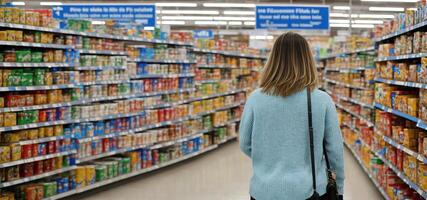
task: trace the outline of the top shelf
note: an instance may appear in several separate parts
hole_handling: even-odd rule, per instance
[[[427,26],[427,21],[423,21],[423,22],[417,24],[395,32],[381,37],[376,39],[376,42],[379,43],[394,37],[396,37],[400,35],[402,35],[415,30],[421,28],[425,26]]]
[[[243,57],[250,58],[267,59],[267,57],[265,56],[256,55],[244,54],[238,52],[230,51],[217,50],[203,49],[195,48],[194,47],[193,52],[205,53],[220,54],[228,56]]]
[[[375,46],[370,46],[370,47],[359,49],[358,49],[351,51],[335,54],[333,54],[323,57],[318,58],[321,60],[322,60],[334,58],[339,57],[345,56],[347,55],[360,53],[367,52],[376,51]]]
[[[104,34],[92,33],[76,31],[63,29],[53,28],[42,27],[32,26],[19,24],[5,23],[1,23],[0,21],[0,27],[7,28],[19,29],[28,30],[40,31],[47,32],[64,34],[75,35],[102,38],[119,40],[128,41],[141,42],[157,44],[168,44],[175,45],[188,46],[192,46],[195,44],[185,42],[168,40],[152,39],[147,39],[138,37],[130,36],[124,36],[116,35]]]

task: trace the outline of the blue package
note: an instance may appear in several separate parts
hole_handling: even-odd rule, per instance
[[[63,188],[63,192],[68,192],[70,190],[69,185],[69,178],[67,177],[65,177],[61,179],[62,186]]]
[[[75,139],[76,138],[82,138],[82,134],[81,129],[82,131],[80,124],[73,124],[72,127],[72,133]]]
[[[95,136],[95,127],[93,123],[88,123],[86,126],[86,133],[87,137],[91,137]]]
[[[104,127],[105,125],[103,121],[100,121],[96,122],[95,126],[95,130],[94,135],[97,136],[104,135]]]
[[[137,74],[140,75],[146,74],[148,73],[147,70],[147,64],[145,63],[139,63],[137,69]]]

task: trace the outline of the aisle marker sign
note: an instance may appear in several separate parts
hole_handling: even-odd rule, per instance
[[[329,30],[329,6],[315,5],[317,6],[293,5],[279,6],[265,5],[256,6],[256,29],[283,30]]]
[[[212,39],[214,38],[214,34],[213,30],[193,30],[193,38],[198,39]]]
[[[155,5],[150,4],[130,5],[122,5],[100,4],[96,4],[94,5],[66,5],[55,7],[53,9],[53,16],[58,19],[81,19],[114,20],[119,20],[136,21],[141,23],[146,26],[150,26],[154,27],[156,22],[156,9]]]

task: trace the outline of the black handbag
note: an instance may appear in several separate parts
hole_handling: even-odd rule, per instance
[[[307,88],[307,96],[308,116],[309,134],[310,144],[311,166],[312,175],[313,183],[313,195],[307,200],[319,200],[320,198],[316,188],[316,179],[315,166],[314,149],[313,134],[312,115],[311,96],[310,89]],[[325,159],[327,167],[327,170],[328,182],[326,190],[326,194],[322,195],[321,199],[334,200],[338,200],[339,198],[335,177],[333,171],[331,170],[327,154],[325,147],[325,143],[323,141],[323,147]]]

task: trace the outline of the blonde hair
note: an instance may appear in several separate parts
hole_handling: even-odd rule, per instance
[[[318,79],[317,75],[317,71],[311,50],[307,41],[300,35],[292,32],[288,32],[278,37],[275,42],[266,64],[264,67],[260,82],[260,86],[263,92],[272,95],[285,97],[293,94],[307,88],[312,90],[316,88]]]

